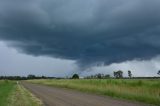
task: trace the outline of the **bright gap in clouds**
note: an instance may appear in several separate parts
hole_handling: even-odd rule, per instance
[[[113,75],[113,71],[119,70],[123,70],[124,71],[124,75],[127,76],[127,71],[130,70],[132,71],[133,76],[157,76],[157,72],[160,68],[160,56],[158,56],[150,60],[146,61],[142,61],[138,60],[128,61],[120,63],[114,63],[110,65],[106,66],[92,67],[85,70],[82,70],[76,66],[75,61],[58,59],[47,57],[41,57],[43,56],[36,57],[24,54],[22,54],[18,52],[14,49],[7,46],[6,45],[4,42],[0,42],[0,75],[25,75],[32,74],[39,75],[54,76],[59,77],[70,76],[74,73],[78,73],[82,76],[93,75],[99,73],[108,74]]]
[[[40,57],[34,57],[32,56],[19,53],[14,49],[7,46],[6,46],[4,42],[0,42],[0,75],[24,75],[33,74],[38,75],[55,76],[59,77],[63,76],[67,76],[70,74],[71,74],[75,67],[74,61],[66,60],[57,59],[53,58],[45,57],[38,56]]]
[[[113,71],[122,70],[124,73],[125,78],[127,75],[128,77],[128,70],[131,70],[132,71],[132,75],[135,77],[149,77],[158,76],[157,73],[160,68],[160,58],[158,55],[158,57],[151,59],[153,60],[147,61],[140,61],[138,60],[128,61],[120,63],[115,63],[108,66],[100,67],[93,67],[90,69],[89,69],[82,73],[82,75],[86,76],[89,75],[93,75],[97,73],[111,74],[109,75],[113,76]],[[91,70],[93,71],[90,71]]]

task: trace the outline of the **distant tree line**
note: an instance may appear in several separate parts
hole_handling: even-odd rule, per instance
[[[108,74],[102,74],[100,73],[93,75],[85,77],[87,79],[103,79],[116,78],[118,79],[123,78],[123,71],[119,70],[118,71],[114,71],[113,74],[114,77],[112,77]],[[128,71],[128,74],[131,79],[132,76],[131,71]]]
[[[15,76],[0,76],[0,80],[27,80],[27,77]]]
[[[4,79],[9,80],[22,80],[35,79],[54,79],[56,77],[52,77],[40,76],[36,76],[31,74],[26,77],[24,76],[0,76],[0,80],[6,80]]]
[[[112,77],[108,74],[103,74],[99,73],[97,74],[84,77],[86,79],[108,79],[110,78],[123,79],[121,78],[126,79],[160,79],[160,77],[133,77],[132,73],[129,69],[128,72],[128,77],[124,77],[123,75],[123,71],[121,70],[117,70],[119,71],[114,71],[113,74],[114,77]],[[0,80],[6,80],[4,79],[9,80],[21,80],[36,79],[79,79],[79,75],[77,74],[73,74],[72,77],[62,78],[64,77],[52,77],[42,76],[38,76],[30,74],[31,75],[26,76],[28,77],[22,76],[0,76]],[[156,73],[159,75],[160,75],[160,70]]]
[[[112,77],[108,74],[104,75],[106,74],[102,74],[100,73],[93,75],[84,77],[86,78],[84,79],[106,79],[110,78],[123,79],[121,78],[126,79],[159,79],[160,77],[133,77],[133,75],[131,71],[129,69],[128,72],[128,77],[124,77],[123,75],[123,71],[121,70],[117,70],[119,71],[114,71],[113,73],[113,77]],[[156,73],[159,75],[160,75],[160,70]]]
[[[88,76],[86,76],[85,79],[106,79],[110,78],[110,75],[108,74],[103,74],[99,73],[94,75]]]

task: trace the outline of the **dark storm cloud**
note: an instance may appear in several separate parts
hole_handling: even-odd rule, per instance
[[[21,52],[37,56],[42,55],[65,59],[76,60],[79,64],[84,66],[84,64],[88,65],[107,64],[129,60],[138,59],[149,59],[155,56],[160,54],[160,11],[160,0],[93,0],[26,0],[0,0],[0,39],[3,40],[8,41],[10,45],[17,48]]]

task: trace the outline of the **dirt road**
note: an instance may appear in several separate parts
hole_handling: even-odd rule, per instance
[[[44,102],[45,106],[147,106],[147,105],[125,101],[113,99],[109,97],[107,97],[95,95],[83,93],[76,91],[60,88],[56,88],[42,85],[32,84],[24,82],[23,81],[22,85],[32,92],[34,94]]]

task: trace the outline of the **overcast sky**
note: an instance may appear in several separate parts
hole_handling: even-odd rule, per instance
[[[160,0],[26,0],[0,0],[0,74],[5,75],[25,75],[29,74],[59,76],[67,76],[74,73],[78,73],[83,76],[98,73],[106,73],[112,74],[116,70],[124,70],[126,74],[128,70],[132,70],[135,76],[156,76],[157,71],[160,69],[160,29]]]

